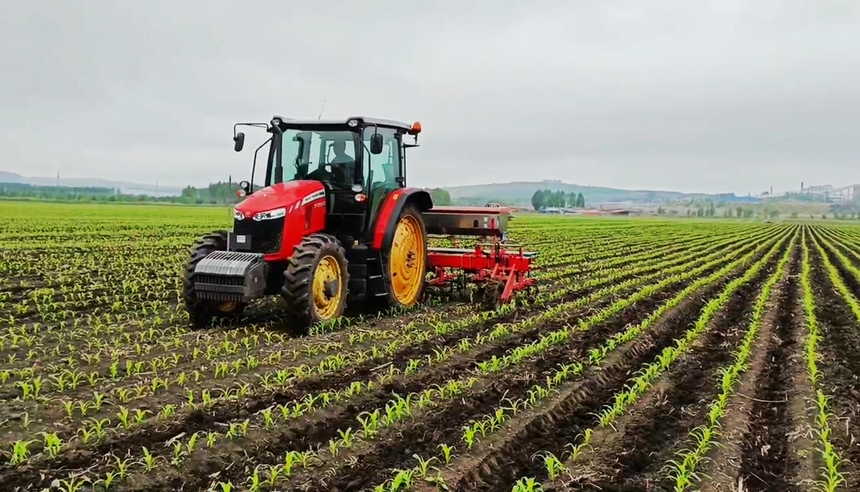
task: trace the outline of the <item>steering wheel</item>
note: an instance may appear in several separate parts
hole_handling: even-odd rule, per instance
[[[333,174],[325,168],[325,166],[321,166],[306,175],[305,179],[323,181],[331,181],[333,177]],[[327,166],[331,165],[326,165]]]

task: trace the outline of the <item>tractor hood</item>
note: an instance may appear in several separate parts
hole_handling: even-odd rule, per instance
[[[325,198],[325,190],[323,184],[317,181],[305,180],[280,183],[261,189],[248,196],[245,200],[235,206],[236,214],[242,213],[246,219],[250,218],[259,213],[273,211],[284,208],[283,216],[295,209],[307,204]]]

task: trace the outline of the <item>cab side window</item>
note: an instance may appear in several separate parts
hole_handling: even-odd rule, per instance
[[[363,143],[365,147],[364,179],[367,183],[370,176],[370,188],[383,184],[387,186],[399,186],[397,179],[400,175],[401,168],[399,147],[395,129],[379,128],[375,129],[371,127],[363,129]],[[374,155],[370,153],[370,139],[375,131],[383,136],[383,149],[380,154]]]
[[[356,148],[354,139],[347,140],[342,137],[338,139],[327,141],[325,149],[325,155],[321,160],[329,167],[331,174],[332,184],[345,187],[350,187],[355,183],[356,179],[355,173],[356,165],[355,160]]]

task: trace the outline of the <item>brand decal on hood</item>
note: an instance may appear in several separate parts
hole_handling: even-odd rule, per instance
[[[325,190],[323,189],[310,194],[303,198],[301,202],[301,206],[305,205],[311,202],[325,197]]]

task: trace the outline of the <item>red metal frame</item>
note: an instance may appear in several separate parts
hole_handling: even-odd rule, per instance
[[[428,281],[429,285],[438,287],[449,284],[460,277],[450,270],[461,270],[467,274],[471,274],[468,278],[470,282],[480,284],[496,282],[501,283],[504,287],[500,297],[503,303],[509,301],[514,292],[523,290],[536,284],[535,280],[528,277],[530,271],[531,259],[521,248],[517,251],[504,248],[502,244],[495,242],[489,249],[485,249],[478,243],[473,250],[446,248],[429,248],[428,253],[430,269],[436,273],[436,277]]]
[[[393,217],[395,219],[394,215],[396,207],[402,197],[408,190],[405,188],[399,188],[390,192],[385,198],[377,214],[372,245],[374,249],[378,250],[382,248],[386,229]]]

